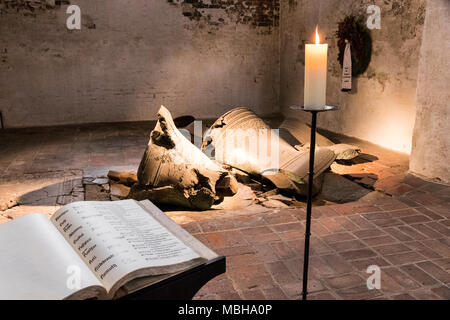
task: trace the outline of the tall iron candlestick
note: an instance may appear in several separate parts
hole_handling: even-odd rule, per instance
[[[331,111],[340,109],[336,106],[325,106],[321,109],[317,110],[307,110],[303,108],[305,107],[293,106],[289,107],[294,110],[301,110],[307,112],[311,112],[312,116],[311,126],[310,143],[310,156],[309,161],[308,184],[307,209],[306,224],[305,236],[304,255],[303,277],[302,298],[303,300],[307,300],[308,266],[309,268],[309,255],[311,228],[312,199],[313,188],[314,170],[315,145],[316,131],[316,124],[317,116],[318,112]]]

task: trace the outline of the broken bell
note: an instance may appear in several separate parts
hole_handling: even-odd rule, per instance
[[[149,142],[137,172],[138,182],[131,190],[130,197],[137,200],[148,199],[160,203],[173,204],[196,209],[209,209],[213,204],[220,203],[225,196],[233,196],[237,191],[237,183],[234,177],[210,159],[190,142],[182,134],[176,127],[170,112],[162,105],[159,111],[157,124],[150,134]]]
[[[279,128],[280,137],[300,151],[304,151],[308,149],[309,145],[311,129],[308,125],[294,118],[286,118]],[[320,147],[325,147],[334,152],[336,156],[336,160],[349,160],[358,156],[361,151],[359,147],[346,144],[335,144],[330,140],[324,136],[316,132],[316,145]]]
[[[280,138],[278,130],[272,130],[264,121],[251,111],[245,108],[236,108],[222,115],[211,127],[206,134],[203,151],[213,153],[216,160],[251,174],[260,175],[272,181],[278,188],[304,194],[307,181],[309,165],[309,152],[295,148],[284,139]],[[315,153],[314,179],[318,178],[331,164],[335,159],[334,152],[326,148],[318,147]]]

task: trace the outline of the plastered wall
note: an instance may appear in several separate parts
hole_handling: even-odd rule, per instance
[[[450,47],[450,0],[434,0],[428,1],[423,38],[421,49],[417,90],[417,115],[414,130],[412,151],[410,159],[410,170],[434,180],[450,183],[450,80],[450,61],[449,57]]]
[[[0,0],[0,108],[5,126],[9,128],[99,122],[136,121],[154,119],[159,106],[163,104],[171,110],[175,116],[186,114],[209,118],[217,117],[233,106],[243,105],[251,107],[258,113],[268,114],[278,111],[279,91],[279,0],[250,1],[236,0],[231,1],[123,0],[80,0],[71,1],[82,9],[82,30],[68,30],[66,25],[68,1],[38,0]]]
[[[329,44],[327,91],[327,103],[340,106],[342,110],[319,115],[318,126],[328,130],[363,139],[399,151],[407,153],[411,152],[411,140],[415,118],[415,105],[419,55],[425,14],[425,0],[360,0],[323,0],[319,1],[307,0],[291,0],[282,2],[280,39],[281,69],[280,107],[285,114],[309,121],[305,114],[291,111],[288,106],[303,103],[304,73],[304,43],[313,43],[315,25],[319,25],[322,41]],[[373,42],[372,60],[367,71],[353,82],[354,90],[350,93],[341,93],[341,68],[337,60],[338,54],[336,32],[338,22],[347,15],[359,15],[367,18],[367,6],[377,4],[381,9],[381,30],[371,30]]]

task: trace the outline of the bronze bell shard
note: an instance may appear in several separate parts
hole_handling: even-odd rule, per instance
[[[274,183],[278,188],[291,191],[300,194],[304,194],[307,182],[309,161],[309,150],[298,150],[284,139],[280,137],[278,130],[273,130],[260,118],[253,111],[240,107],[231,110],[220,117],[206,133],[203,149],[213,148],[216,160],[251,174],[261,175]],[[314,178],[318,178],[333,162],[336,157],[334,152],[327,148],[317,147],[315,154],[316,159],[314,169],[315,174]]]
[[[131,191],[131,197],[138,200],[149,199],[156,202],[182,206],[200,210],[209,209],[213,204],[220,203],[225,196],[233,196],[237,191],[237,183],[234,177],[209,158],[184,137],[182,133],[177,129],[170,112],[162,105],[159,111],[157,124],[150,134],[149,142],[137,172],[138,184]]]

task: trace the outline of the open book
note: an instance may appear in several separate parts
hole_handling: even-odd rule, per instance
[[[29,214],[0,226],[0,299],[85,299],[90,298],[113,299],[135,291],[176,273],[201,264],[208,260],[216,258],[217,254],[213,252],[175,223],[149,201],[124,200],[111,202],[76,202],[62,207],[49,219],[43,214]]]

